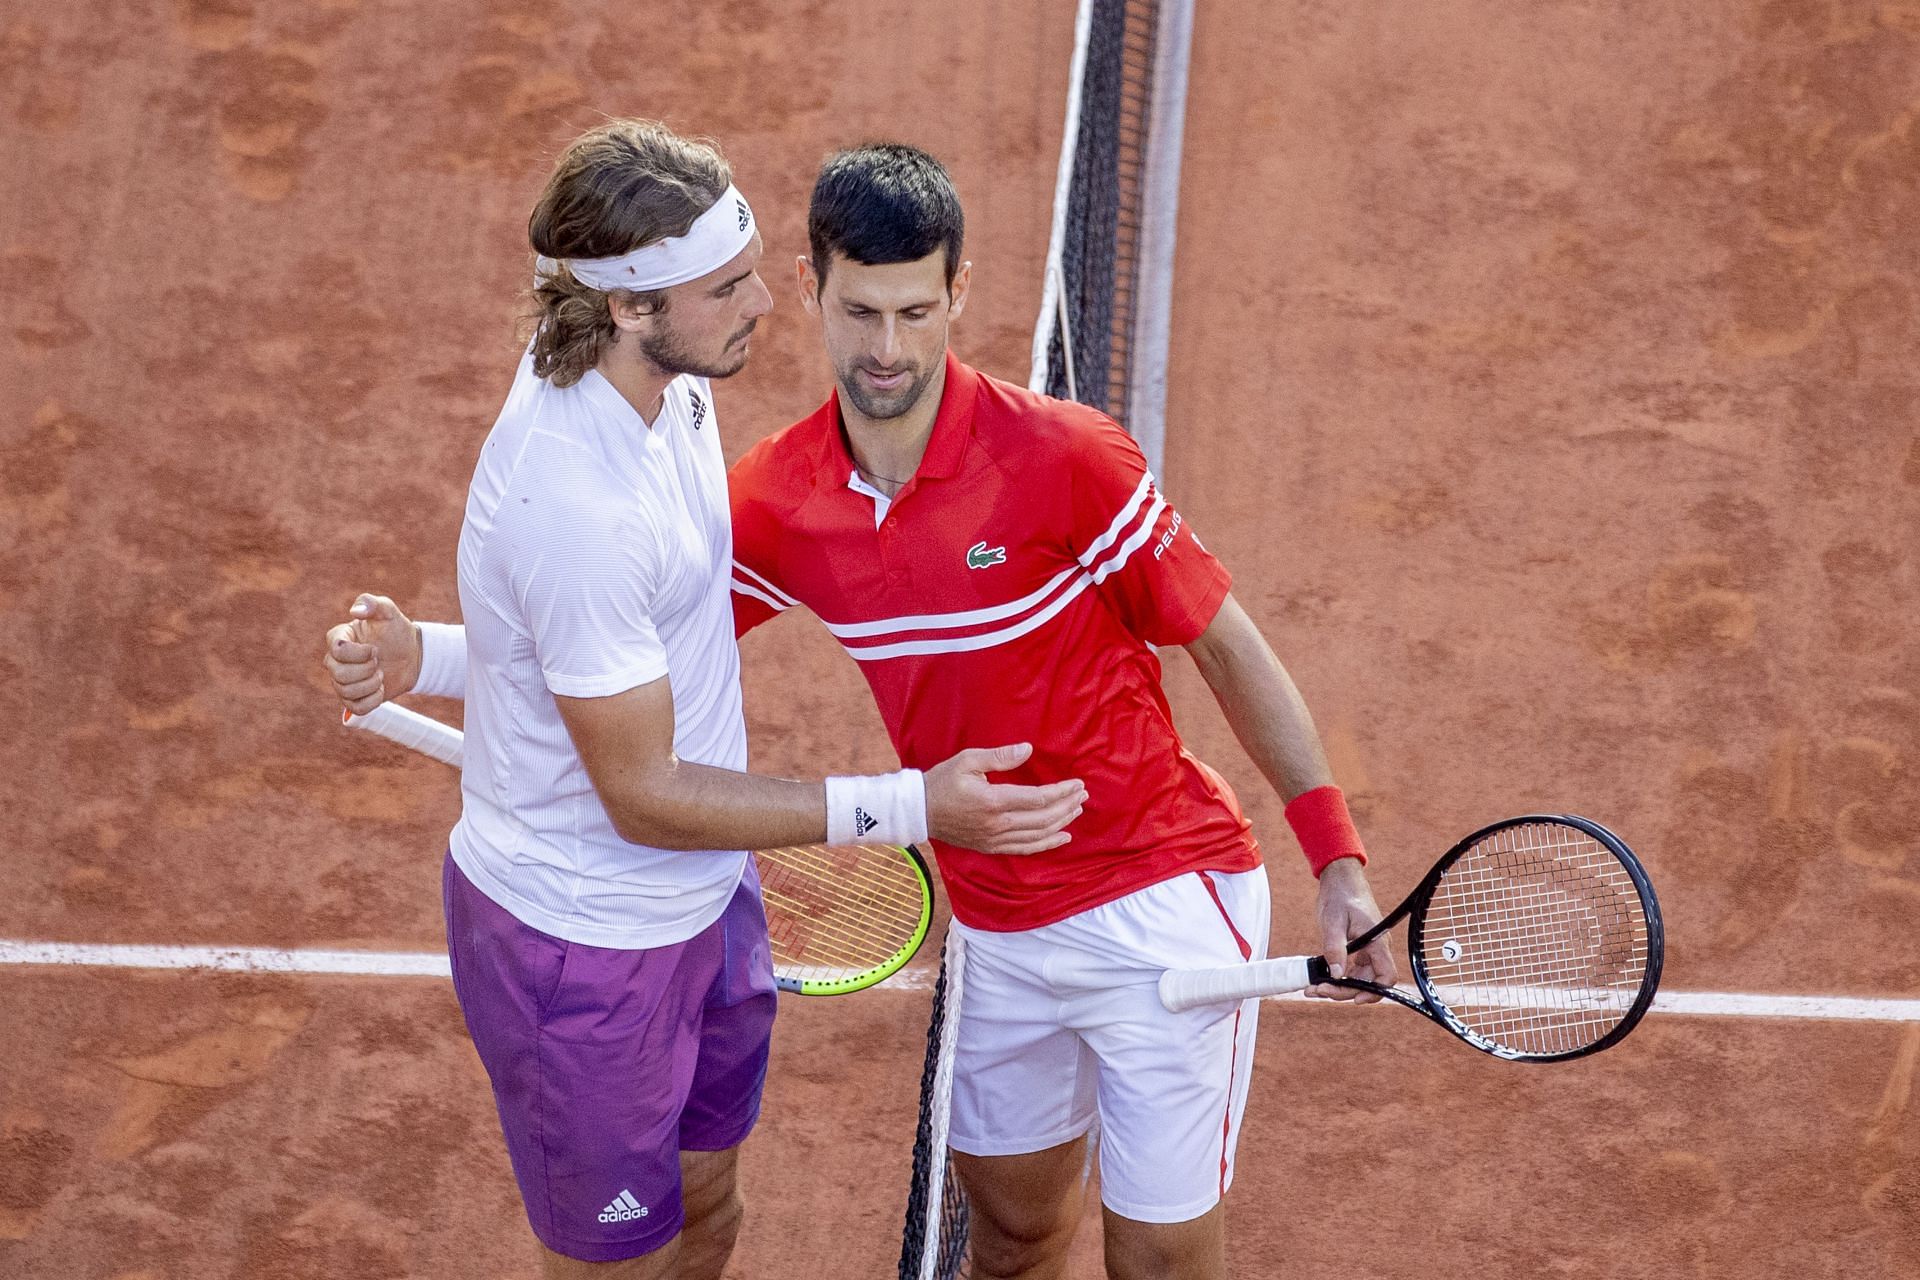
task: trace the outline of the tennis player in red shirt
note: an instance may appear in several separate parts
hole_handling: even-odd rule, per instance
[[[749,775],[733,625],[728,487],[711,385],[747,364],[749,336],[772,302],[757,270],[763,245],[751,210],[718,150],[645,120],[611,120],[579,137],[560,157],[529,222],[538,324],[470,483],[457,565],[464,626],[416,626],[388,599],[365,596],[327,638],[326,666],[344,703],[357,712],[409,691],[467,697],[463,807],[442,869],[449,953],[456,996],[492,1083],[503,1132],[546,1276],[718,1280],[741,1224],[736,1152],[758,1118],[776,1000],[761,893],[747,849],[846,837],[913,842],[932,832],[1014,854],[1050,846],[1079,807],[1076,780],[1036,791],[987,785],[985,771],[1024,760],[1025,745],[962,757],[938,770],[804,782]]]
[[[880,144],[831,156],[812,193],[809,257],[797,263],[803,306],[820,322],[837,389],[815,414],[763,441],[732,468],[736,623],[741,633],[798,603],[818,615],[866,675],[903,764],[924,767],[975,741],[1031,741],[1034,754],[1008,781],[1083,778],[1088,795],[1069,844],[1024,858],[994,857],[933,841],[966,950],[966,986],[958,1031],[951,1141],[973,1208],[974,1274],[984,1277],[1059,1276],[1078,1217],[1086,1137],[1096,1119],[1110,1277],[1225,1278],[1222,1210],[1250,1074],[1258,1002],[1169,1014],[1155,994],[1160,972],[1264,958],[1270,897],[1259,848],[1229,786],[1181,745],[1162,691],[1156,646],[1185,646],[1220,702],[1242,746],[1287,802],[1286,815],[1319,882],[1318,931],[1331,968],[1389,984],[1396,974],[1384,942],[1348,958],[1344,944],[1378,919],[1362,848],[1303,701],[1279,661],[1229,591],[1230,577],[1160,491],[1133,439],[1097,410],[1031,393],[965,366],[947,348],[969,290],[961,206],[946,171],[913,147]]]

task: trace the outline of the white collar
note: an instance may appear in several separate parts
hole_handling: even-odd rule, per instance
[[[857,468],[851,471],[847,487],[851,490],[869,497],[875,501],[875,525],[877,529],[883,521],[893,499],[867,482]]]

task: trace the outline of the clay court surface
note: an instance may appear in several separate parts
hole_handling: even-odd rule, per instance
[[[1913,997],[1920,989],[1920,639],[1920,374],[1920,4],[1235,0],[1198,6],[1182,183],[1165,481],[1307,693],[1393,901],[1455,836],[1509,812],[1571,809],[1610,823],[1644,853],[1667,909],[1669,991]],[[472,461],[510,378],[526,213],[554,150],[600,114],[649,114],[720,140],[763,218],[778,309],[719,405],[730,456],[817,404],[828,375],[790,286],[814,164],[830,146],[899,135],[948,160],[967,203],[976,292],[955,341],[969,361],[1023,381],[1050,212],[1074,20],[1069,0],[969,5],[260,2],[109,3],[0,13],[0,723],[9,836],[0,864],[0,938],[438,952],[438,857],[459,800],[444,767],[340,730],[317,663],[320,636],[360,588],[387,590],[420,617],[454,615],[453,545]],[[1269,1004],[1228,1226],[1235,1276],[1893,1277],[1920,1275],[1920,1024],[1651,1016],[1621,1048],[1562,1068],[1501,1065],[1399,1012]],[[534,1264],[482,1075],[444,981],[7,966],[0,970],[0,1275],[52,1280],[522,1277]],[[750,1217],[732,1275],[883,1277],[896,1257],[927,993],[889,990],[782,1006],[765,1120],[743,1156]],[[804,617],[756,631],[744,648],[755,767],[807,775],[893,764],[854,666]],[[1188,743],[1234,781],[1276,869],[1275,948],[1309,944],[1309,883],[1279,815],[1184,656],[1165,655]],[[1096,1236],[1082,1231],[1076,1275],[1098,1275]]]

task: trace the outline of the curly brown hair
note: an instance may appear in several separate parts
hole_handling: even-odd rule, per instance
[[[575,140],[563,152],[529,218],[528,237],[536,253],[558,261],[619,256],[656,241],[685,234],[731,183],[731,169],[713,142],[680,137],[659,122],[621,118],[596,127]],[[562,265],[555,273],[538,275],[531,296],[534,311],[529,317],[535,374],[561,387],[571,386],[597,364],[605,348],[619,340],[606,293],[583,284]],[[665,308],[663,291],[629,293],[651,311]]]

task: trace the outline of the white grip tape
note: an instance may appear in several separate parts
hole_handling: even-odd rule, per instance
[[[1159,981],[1159,996],[1167,1009],[1178,1013],[1205,1004],[1237,1002],[1248,998],[1297,992],[1312,985],[1308,976],[1309,957],[1283,957],[1223,968],[1166,971]]]
[[[367,731],[456,767],[462,767],[464,738],[461,731],[434,719],[391,703],[383,703],[365,715],[359,717],[343,710],[343,721],[349,728]]]

